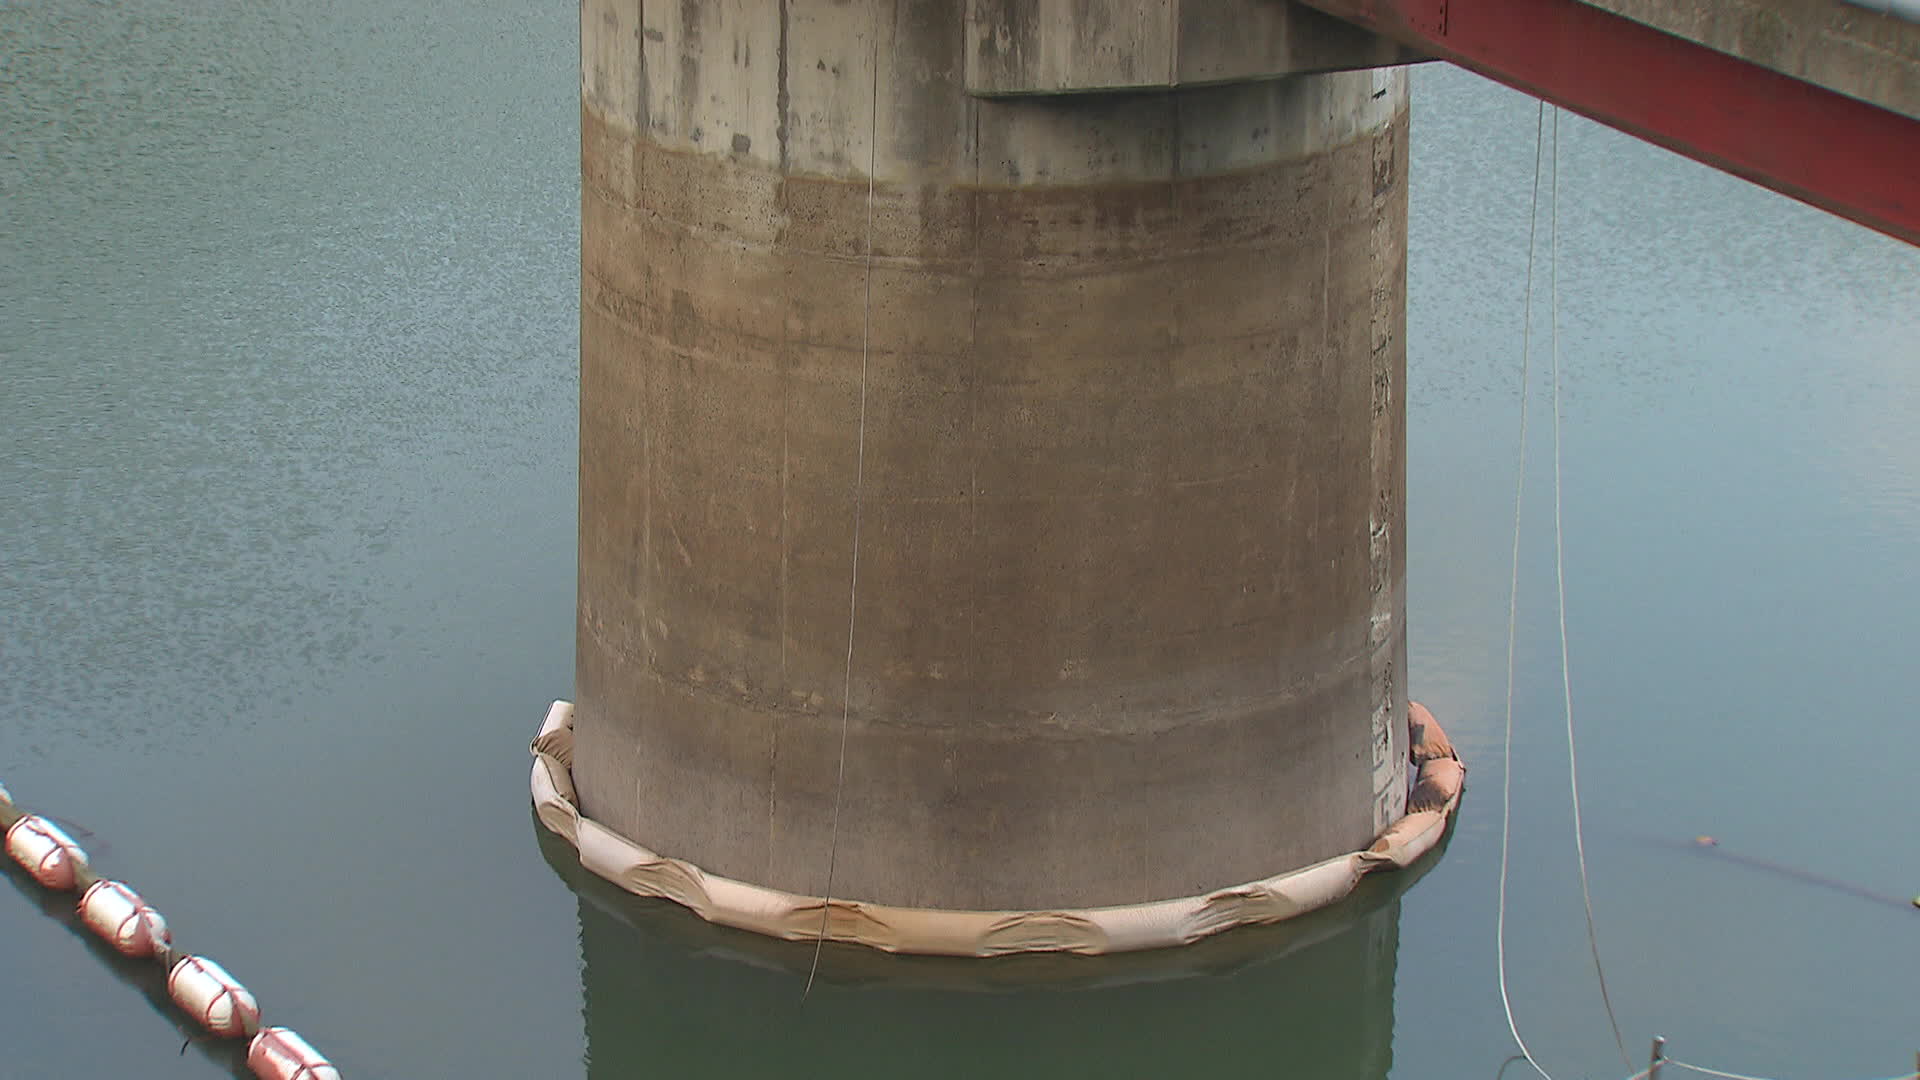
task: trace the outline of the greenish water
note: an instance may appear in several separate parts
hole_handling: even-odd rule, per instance
[[[1534,104],[1448,68],[1416,70],[1410,336],[1412,688],[1446,723],[1472,767],[1467,805],[1445,858],[1315,919],[1156,957],[960,965],[828,949],[813,997],[800,999],[809,952],[713,929],[570,873],[528,818],[525,745],[548,700],[571,689],[577,288],[577,12],[483,0],[165,3],[0,0],[0,778],[21,800],[87,827],[99,866],[147,892],[186,943],[214,956],[357,1076],[938,1075],[1115,1076],[1210,1072],[1341,1078],[1490,1078],[1510,1051],[1492,959],[1509,546]],[[1913,1060],[1920,914],[1702,854],[1680,842],[1710,832],[1736,850],[1901,898],[1920,890],[1911,783],[1917,727],[1906,711],[1920,614],[1920,253],[1579,120],[1563,122],[1560,256],[1569,622],[1596,908],[1616,1002],[1634,1054],[1657,1032],[1685,1059],[1788,1079],[1888,1076]],[[1621,1076],[1588,965],[1570,846],[1552,594],[1550,425],[1537,382],[1518,645],[1510,976],[1520,1025],[1555,1076]],[[232,1057],[184,1037],[141,968],[110,963],[17,873],[0,903],[0,1078],[218,1077]],[[1540,279],[1536,374],[1545,372],[1547,281]]]

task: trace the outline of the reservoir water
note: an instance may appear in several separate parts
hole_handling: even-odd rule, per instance
[[[1445,857],[1297,925],[1231,934],[1190,951],[1099,961],[1050,958],[970,966],[827,949],[813,996],[800,998],[810,951],[728,933],[581,878],[529,819],[525,741],[572,679],[578,262],[576,10],[496,1],[0,0],[0,778],[19,800],[85,828],[99,868],[144,890],[188,945],[216,957],[259,994],[270,1020],[296,1026],[358,1077],[1185,1075],[1232,1072],[1335,1080],[1491,1078],[1511,1051],[1493,960],[1508,602],[1535,103],[1437,64],[1415,70],[1409,335],[1411,687],[1445,722],[1470,766],[1468,795]],[[1685,1060],[1788,1080],[1887,1077],[1911,1066],[1920,1031],[1920,912],[1715,855],[1691,838],[1897,899],[1920,892],[1911,650],[1920,639],[1920,252],[1570,116],[1557,154],[1567,622],[1599,940],[1635,1069],[1655,1033]],[[1591,975],[1572,851],[1554,593],[1547,200],[1542,202],[1516,663],[1509,980],[1520,1029],[1556,1077],[1624,1077]],[[0,1078],[214,1077],[236,1069],[231,1051],[185,1038],[143,969],[108,963],[21,874],[0,889]]]

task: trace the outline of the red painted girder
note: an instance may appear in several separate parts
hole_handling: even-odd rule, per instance
[[[1574,0],[1304,0],[1308,5],[1422,50],[1575,112],[1911,243],[1920,245],[1920,121],[1826,90]]]

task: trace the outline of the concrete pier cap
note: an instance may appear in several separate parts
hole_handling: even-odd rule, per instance
[[[797,894],[824,894],[839,801],[833,896],[907,907],[996,910],[1124,905],[1201,893],[1361,849],[1405,810],[1407,767],[1403,479],[1407,88],[1398,68],[1292,76],[1203,86],[1002,98],[969,92],[989,5],[953,0],[732,0],[674,5],[582,2],[582,311],[577,711],[571,766],[582,814],[649,849],[730,878]]]

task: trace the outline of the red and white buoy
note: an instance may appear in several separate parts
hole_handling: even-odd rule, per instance
[[[45,887],[59,891],[68,891],[75,888],[80,870],[88,865],[87,855],[65,832],[52,822],[40,816],[29,814],[16,821],[6,832],[6,848],[9,856]]]
[[[281,1027],[269,1027],[259,1032],[251,1042],[247,1059],[248,1068],[261,1080],[341,1080],[340,1071],[292,1029]]]
[[[102,880],[89,887],[83,894],[77,909],[85,925],[123,955],[135,958],[152,957],[158,947],[170,944],[171,938],[165,919],[128,886],[119,882]]]
[[[215,962],[204,957],[190,956],[179,960],[171,970],[167,984],[169,997],[198,1023],[214,1034],[225,1037],[244,1037],[252,1035],[259,1030],[260,1009],[254,996]]]

